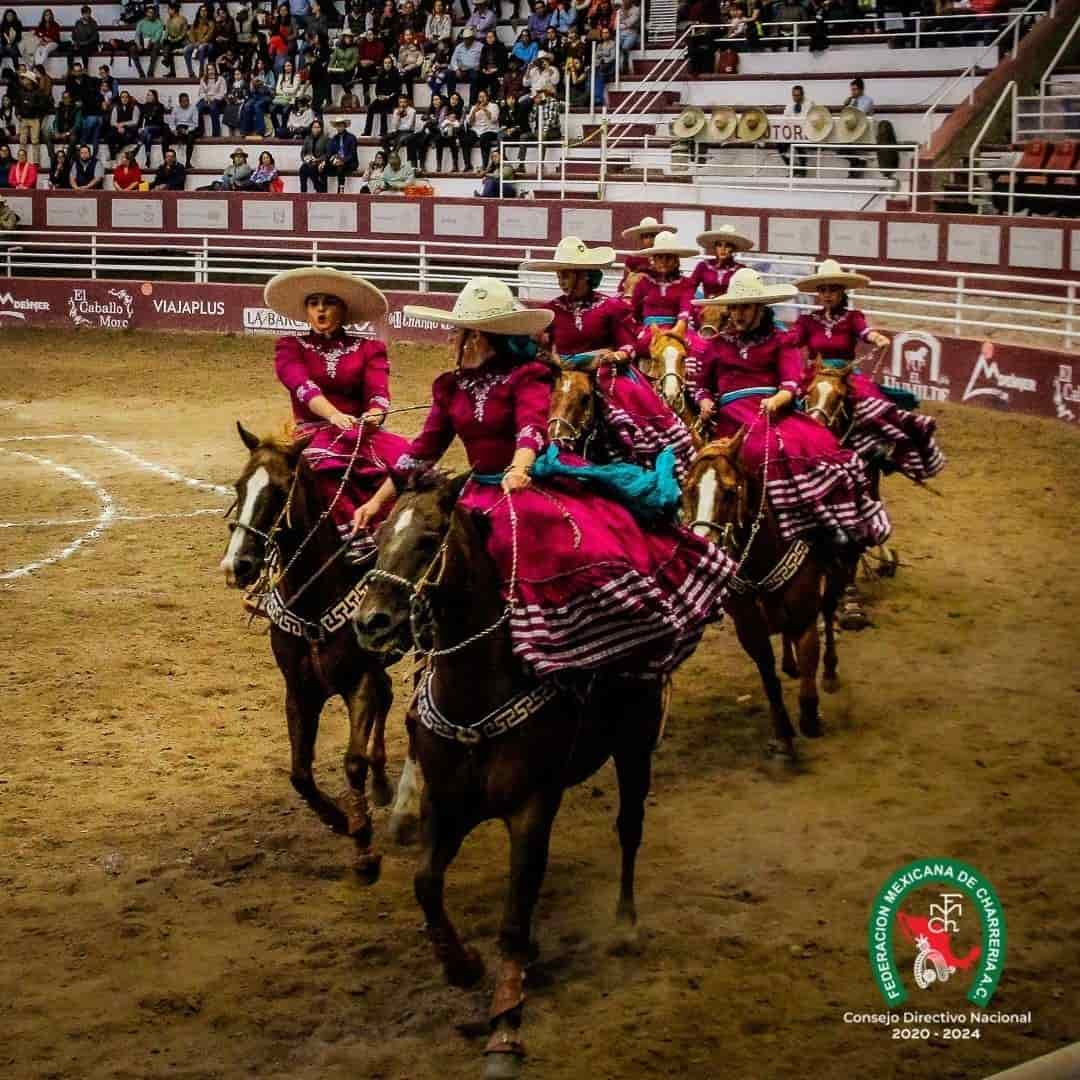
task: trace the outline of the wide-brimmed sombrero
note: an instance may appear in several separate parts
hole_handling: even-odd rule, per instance
[[[554,312],[544,309],[531,309],[524,306],[513,294],[507,285],[497,279],[482,277],[469,279],[461,290],[451,311],[419,305],[405,305],[404,313],[412,317],[436,321],[467,329],[474,329],[497,334],[518,335],[533,335],[544,329],[554,319]]]
[[[806,141],[819,142],[827,139],[833,130],[835,121],[829,110],[825,106],[814,105],[808,110],[804,122],[803,130]]]
[[[814,291],[818,286],[837,285],[846,288],[863,288],[871,285],[871,279],[864,275],[844,270],[836,260],[829,258],[822,261],[815,274],[796,281],[795,285],[800,292],[808,293]]]
[[[854,143],[860,141],[865,135],[869,128],[870,121],[866,113],[852,106],[848,106],[842,109],[836,124],[835,133],[838,141],[845,143]]]
[[[756,142],[766,137],[769,131],[769,123],[767,114],[762,109],[754,108],[745,112],[739,121],[737,128],[737,136],[740,141],[749,142]]]
[[[586,271],[606,268],[614,264],[616,253],[611,247],[588,248],[582,240],[573,236],[567,236],[560,241],[551,259],[530,260],[524,263],[523,267],[528,270],[581,270]]]
[[[341,300],[346,310],[346,322],[355,322],[378,318],[388,311],[387,299],[378,288],[363,278],[328,267],[311,266],[292,269],[278,274],[267,283],[264,290],[264,301],[267,306],[282,316],[301,322],[307,322],[306,299],[317,294],[331,295]]]
[[[785,284],[767,285],[758,271],[747,267],[736,271],[729,280],[727,292],[717,297],[693,300],[693,304],[700,307],[709,306],[729,306],[743,303],[774,304],[793,299],[797,295],[797,291],[793,286]]]
[[[637,254],[646,256],[661,255],[675,255],[681,257],[688,257],[701,254],[696,248],[683,246],[676,232],[659,234],[654,237],[651,246],[643,248]]]
[[[754,244],[752,240],[738,233],[732,225],[722,225],[718,228],[701,233],[696,238],[697,244],[704,250],[711,253],[717,243],[724,242],[739,251],[747,251],[753,248]]]
[[[678,139],[691,139],[698,135],[704,128],[707,122],[706,114],[698,107],[690,106],[682,112],[679,116],[671,125],[671,134]]]
[[[739,120],[739,114],[731,107],[720,107],[713,111],[711,118],[712,131],[718,142],[726,142],[734,136]]]
[[[645,216],[638,225],[623,230],[621,234],[623,238],[643,236],[652,236],[664,232],[675,233],[676,227],[662,223],[653,217]]]

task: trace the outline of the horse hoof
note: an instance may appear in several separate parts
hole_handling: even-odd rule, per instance
[[[490,1050],[485,1050],[485,1060],[483,1074],[483,1080],[516,1080],[522,1075],[524,1059],[524,1047],[519,1041],[515,1040],[506,1049]]]
[[[485,973],[485,966],[482,958],[477,950],[465,945],[461,963],[446,967],[447,980],[450,984],[458,988],[467,989],[472,987],[482,979]]]
[[[389,833],[394,842],[400,846],[408,846],[414,843],[419,829],[419,820],[416,814],[410,812],[392,815],[389,824]]]
[[[616,925],[615,930],[607,951],[612,956],[639,956],[644,952],[643,938],[640,928],[635,923],[621,922]]]
[[[820,738],[824,733],[819,715],[800,717],[800,731],[803,736],[809,738]]]
[[[371,798],[374,805],[380,808],[386,807],[393,802],[396,790],[385,775],[377,775],[373,773],[371,781]]]
[[[837,675],[825,675],[822,679],[822,688],[824,692],[831,694],[836,693],[839,687],[839,681]]]
[[[792,762],[798,758],[793,739],[789,738],[780,739],[772,738],[766,745],[766,756],[770,758]]]
[[[878,570],[879,576],[888,578],[895,577],[899,563],[899,557],[896,551],[890,547],[886,546],[882,546],[880,550],[880,562]]]
[[[362,883],[368,885],[374,885],[380,878],[382,857],[381,853],[373,848],[357,852],[355,867],[355,873]]]
[[[859,631],[868,627],[871,623],[862,608],[856,603],[846,603],[837,617],[838,624],[842,629],[850,631]]]

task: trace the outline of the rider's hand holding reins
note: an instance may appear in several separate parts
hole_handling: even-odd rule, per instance
[[[715,403],[709,399],[703,399],[699,404],[700,417],[702,421],[706,421],[711,417],[715,410]]]
[[[779,411],[790,405],[794,401],[794,396],[789,390],[781,390],[776,394],[764,399],[761,406],[761,411],[772,416],[776,415]]]
[[[378,408],[371,408],[364,412],[360,419],[362,423],[369,424],[375,427],[379,427],[384,423],[386,415],[386,411]]]
[[[536,457],[535,451],[523,447],[516,450],[510,465],[504,472],[501,486],[503,491],[508,495],[515,491],[528,487],[531,482],[530,472]]]
[[[362,529],[368,528],[370,524],[380,513],[385,504],[395,496],[395,489],[393,481],[388,477],[371,498],[360,506],[354,513],[352,520],[352,531],[354,535]]]
[[[889,346],[890,340],[886,335],[878,331],[872,331],[866,336],[870,343],[879,348],[885,348]]]

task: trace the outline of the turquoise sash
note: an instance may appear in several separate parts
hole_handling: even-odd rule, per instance
[[[719,402],[721,408],[736,401],[750,397],[769,397],[775,395],[779,390],[775,387],[761,386],[759,387],[749,387],[728,392],[722,395]]]
[[[675,317],[667,316],[645,316],[643,322],[643,326],[660,325],[674,325],[677,321]]]
[[[838,358],[825,358],[820,362],[824,367],[835,370],[844,368],[850,361]],[[855,374],[861,374],[860,368],[856,367],[852,369]]]

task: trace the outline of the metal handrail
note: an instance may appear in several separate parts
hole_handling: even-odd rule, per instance
[[[1017,84],[1015,80],[1011,80],[991,111],[972,144],[969,153],[969,183],[968,188],[969,200],[974,200],[975,163],[983,141],[988,131],[994,122],[1002,106],[1007,99],[1012,99],[1012,115],[1014,124],[1013,139],[1015,140],[1016,97],[1017,89]]]
[[[1045,97],[1047,93],[1047,83],[1054,73],[1060,61],[1067,51],[1074,37],[1080,29],[1080,20],[1076,20],[1052,59],[1040,82],[1040,97]]]

